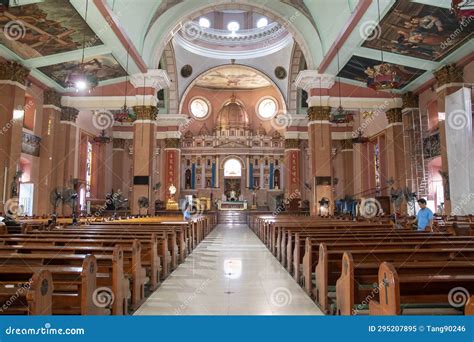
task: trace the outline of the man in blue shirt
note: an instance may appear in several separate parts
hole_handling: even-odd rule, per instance
[[[417,214],[417,216],[413,223],[417,223],[417,230],[420,231],[431,230],[433,222],[433,212],[425,205],[427,204],[426,200],[422,198],[418,200],[418,203],[420,207],[420,209]]]

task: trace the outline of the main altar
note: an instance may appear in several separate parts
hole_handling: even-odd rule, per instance
[[[226,201],[218,200],[217,204],[218,208],[218,210],[226,211],[227,210],[234,210],[232,211],[239,210],[247,210],[248,206],[247,201]]]

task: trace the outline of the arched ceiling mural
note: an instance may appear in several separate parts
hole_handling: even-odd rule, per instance
[[[127,48],[130,47],[130,57],[129,75],[157,68],[166,46],[174,41],[174,35],[188,23],[211,11],[235,9],[257,13],[282,24],[302,51],[308,68],[331,74],[338,74],[336,54],[339,53],[341,75],[343,82],[360,86],[364,85],[358,72],[381,63],[380,49],[384,50],[383,61],[396,65],[402,70],[410,70],[410,76],[399,91],[412,90],[432,78],[432,72],[445,64],[455,62],[470,54],[469,44],[472,39],[474,20],[463,24],[450,12],[450,0],[406,0],[402,1],[386,0],[217,0],[211,2],[207,0],[89,0],[88,16],[85,21],[86,0],[17,0],[9,9],[0,15],[0,57],[20,62],[31,70],[31,75],[47,86],[64,92],[64,71],[80,62],[82,55],[83,37],[85,37],[85,59],[98,74],[101,86],[124,81]],[[209,60],[205,67],[209,69],[225,63],[215,58]],[[286,70],[290,70],[291,60],[285,57],[281,64]],[[372,39],[369,28],[376,28],[377,39]],[[178,61],[181,56],[174,56]]]
[[[271,83],[259,73],[254,70],[235,65],[236,66],[226,66],[212,70],[200,77],[195,84],[197,86],[214,89],[233,89],[237,90],[242,89],[257,89],[271,86]]]

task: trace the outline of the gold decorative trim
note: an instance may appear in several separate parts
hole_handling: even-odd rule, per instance
[[[180,139],[176,138],[166,138],[165,141],[165,148],[179,148],[180,144]]]
[[[43,104],[46,105],[53,105],[57,107],[61,107],[61,94],[52,89],[47,89],[49,90],[45,90],[43,96]]]
[[[29,75],[30,71],[20,64],[12,61],[9,61],[4,63],[0,63],[0,80],[8,80],[20,83],[21,84],[25,84],[27,76]]]
[[[329,121],[330,118],[331,108],[330,106],[312,106],[308,108],[307,112],[307,116],[310,122],[313,121]]]
[[[300,140],[298,139],[285,139],[285,147],[286,149],[295,148],[299,148],[300,142]]]
[[[77,109],[70,107],[62,107],[61,112],[61,121],[64,121],[75,122],[77,118],[79,112]]]
[[[448,83],[463,82],[463,70],[455,65],[453,64],[449,64],[451,65],[446,65],[437,71],[434,72],[434,75],[437,81],[437,86],[440,87]]]
[[[418,95],[417,95],[412,92],[408,92],[401,95],[402,101],[402,107],[403,109],[410,108],[419,108],[419,99]]]
[[[152,120],[152,121],[156,120],[158,113],[158,108],[155,106],[134,106],[133,109],[136,115],[136,120]]]
[[[401,108],[393,108],[386,111],[386,116],[389,124],[398,123],[402,122],[402,113]]]

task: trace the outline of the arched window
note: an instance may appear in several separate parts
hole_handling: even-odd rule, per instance
[[[241,177],[242,173],[242,166],[239,160],[235,159],[230,159],[225,162],[224,167],[224,176],[227,177]]]

